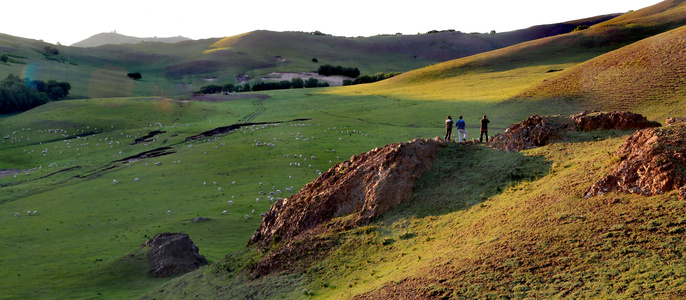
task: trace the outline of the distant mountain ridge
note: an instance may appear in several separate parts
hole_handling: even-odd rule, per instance
[[[86,48],[91,47],[96,47],[109,44],[135,44],[141,42],[152,42],[175,43],[175,42],[191,40],[192,39],[180,36],[176,37],[165,37],[161,38],[153,37],[142,38],[124,35],[113,32],[107,33],[102,33],[94,35],[86,39],[70,45],[70,46],[75,47],[82,47]]]

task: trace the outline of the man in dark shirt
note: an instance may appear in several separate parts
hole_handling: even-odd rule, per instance
[[[446,127],[446,134],[443,140],[450,141],[451,137],[453,122],[453,121],[450,115],[446,119],[445,123]]]
[[[486,137],[486,142],[488,142],[488,123],[490,123],[490,121],[488,120],[486,115],[483,115],[483,118],[481,119],[480,138],[480,142],[484,142],[483,141],[484,134]]]

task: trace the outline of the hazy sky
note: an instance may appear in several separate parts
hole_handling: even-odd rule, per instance
[[[0,33],[69,45],[99,33],[116,31],[121,34],[139,37],[154,37],[184,36],[194,39],[230,36],[260,29],[276,31],[318,31],[339,36],[367,36],[398,33],[409,34],[423,33],[432,30],[452,29],[464,32],[487,32],[494,30],[500,32],[612,13],[620,13],[643,8],[661,2],[660,0],[575,0],[571,1],[541,0],[437,0],[412,1],[406,4],[402,1],[352,0],[342,1],[312,0],[288,1],[264,0],[260,1],[210,0],[183,1],[133,0],[102,1],[94,0],[43,0],[23,1],[16,0],[2,2],[2,16],[0,20]]]

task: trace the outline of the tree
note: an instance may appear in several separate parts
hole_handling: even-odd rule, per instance
[[[318,63],[318,59],[316,58],[312,58],[312,62],[314,63]]]
[[[292,88],[303,88],[304,86],[304,82],[302,78],[296,77],[291,80],[291,84]]]
[[[223,87],[219,85],[207,85],[209,86],[205,86],[201,87],[198,93],[207,94],[213,94],[221,92]]]
[[[305,88],[309,88],[318,87],[319,82],[318,81],[316,78],[313,78],[311,77],[304,82],[304,86]]]
[[[55,47],[51,45],[46,45],[45,47],[44,45],[44,50],[45,50],[47,54],[57,55],[59,54],[59,50]]]
[[[0,57],[0,61],[3,63],[7,63],[9,59],[7,55],[3,55],[1,56]]]
[[[128,77],[135,80],[140,80],[142,79],[142,75],[138,72],[134,73],[128,73],[127,76]]]
[[[46,91],[48,95],[52,100],[56,100],[60,98],[66,97],[69,93],[69,91],[71,88],[70,84],[67,82],[58,82],[54,80],[48,80],[47,84],[47,88]]]

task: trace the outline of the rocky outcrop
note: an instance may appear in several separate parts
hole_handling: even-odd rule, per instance
[[[153,265],[153,269],[149,271],[153,275],[160,278],[168,277],[194,270],[199,267],[207,264],[206,258],[198,253],[199,249],[191,240],[187,234],[181,233],[167,233],[158,234],[144,243],[141,247],[151,247],[150,260]]]
[[[630,112],[585,112],[568,117],[558,116],[548,117],[544,117],[536,115],[530,117],[523,122],[512,125],[503,132],[495,135],[490,141],[489,146],[509,153],[544,146],[562,138],[565,132],[572,131],[615,130],[643,129],[653,127],[659,127],[660,123],[648,120],[642,115]]]
[[[490,147],[510,153],[538,147],[544,146],[560,138],[557,126],[554,126],[547,118],[536,115],[534,115],[519,123],[512,125],[503,132],[495,135],[489,143]]]
[[[634,133],[616,150],[615,154],[621,161],[618,167],[609,174],[603,177],[587,189],[584,195],[588,197],[613,191],[646,195],[654,195],[663,193],[677,188],[683,200],[686,183],[686,122],[677,125],[661,128],[649,128]]]
[[[416,180],[431,168],[439,148],[447,146],[443,140],[435,138],[388,145],[353,157],[349,160],[336,165],[305,186],[296,194],[288,198],[279,200],[271,207],[250,240],[249,245],[267,246],[272,242],[289,242],[299,235],[304,236],[307,231],[338,217],[353,215],[343,227],[351,228],[357,226],[369,224],[373,219],[410,198]]]
[[[618,130],[641,129],[661,126],[661,123],[646,120],[648,119],[640,114],[624,111],[602,112],[584,112],[570,117],[575,123],[578,130],[583,131],[604,130],[611,129]]]
[[[667,126],[673,125],[679,123],[686,122],[686,116],[682,117],[670,117],[666,119],[666,122],[665,122]]]

